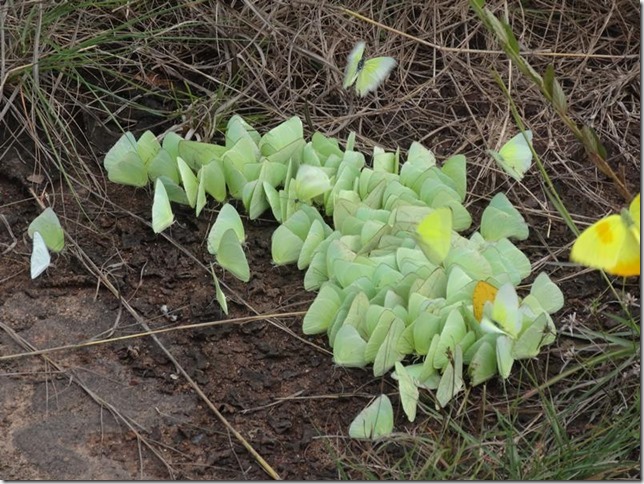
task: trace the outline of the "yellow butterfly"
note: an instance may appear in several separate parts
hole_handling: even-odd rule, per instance
[[[428,260],[437,265],[443,262],[450,250],[453,221],[452,220],[452,213],[450,209],[446,207],[441,207],[434,210],[423,219],[417,226],[417,241],[421,249],[428,259]]]
[[[485,281],[478,281],[475,287],[472,300],[473,302],[473,310],[475,318],[479,322],[481,321],[483,314],[484,306],[487,301],[494,302],[498,289],[491,284]]]
[[[601,219],[586,229],[576,240],[571,250],[570,259],[585,266],[602,269],[611,274],[624,277],[640,275],[640,194],[638,194],[630,204],[629,210],[623,209],[620,215],[611,215]]]

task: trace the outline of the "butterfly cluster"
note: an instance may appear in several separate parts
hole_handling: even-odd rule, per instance
[[[399,151],[389,152],[375,147],[369,165],[364,155],[354,149],[356,135],[352,133],[341,148],[338,140],[316,133],[306,142],[300,118],[291,118],[262,136],[238,115],[229,120],[224,146],[187,141],[170,132],[160,143],[148,132],[137,140],[128,132],[107,154],[104,164],[111,180],[136,186],[154,184],[152,223],[155,232],[166,230],[173,225],[172,202],[189,206],[199,215],[210,197],[221,203],[229,197],[241,200],[249,218],[255,219],[268,211],[280,224],[272,235],[271,248],[274,264],[295,264],[305,272],[304,289],[318,292],[301,325],[305,334],[327,333],[335,364],[351,367],[371,367],[375,377],[391,373],[399,382],[400,397],[408,419],[414,420],[420,392],[432,392],[438,407],[442,407],[463,390],[466,380],[476,385],[497,375],[507,378],[516,359],[532,357],[556,337],[551,315],[563,305],[561,293],[544,273],[536,278],[528,295],[521,299],[514,289],[532,272],[529,260],[511,241],[528,238],[528,224],[504,194],[496,194],[484,211],[478,228],[465,238],[459,232],[471,229],[474,222],[464,204],[467,191],[467,161],[463,155],[454,155],[438,164],[433,153],[419,143],[412,143],[403,164]],[[250,270],[242,249],[245,237],[241,218],[231,204],[223,204],[208,235],[208,249],[219,265],[243,281],[250,280]],[[356,418],[349,432],[355,438],[372,438],[386,433],[393,424],[390,402],[383,395]],[[217,299],[225,308],[225,298],[214,277]]]

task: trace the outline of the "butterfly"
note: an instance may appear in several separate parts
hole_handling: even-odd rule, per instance
[[[443,371],[436,393],[437,409],[444,408],[452,398],[462,390],[464,382],[462,377],[463,363],[463,354],[460,344],[456,344],[453,353],[449,347],[446,351],[447,355],[447,363]]]
[[[452,230],[452,213],[450,209],[446,207],[442,207],[434,210],[421,221],[417,228],[417,234],[420,248],[431,262],[435,264],[441,264],[446,257],[450,249]]]
[[[376,90],[396,65],[396,60],[391,57],[378,57],[368,60],[364,59],[365,42],[359,41],[355,46],[349,55],[344,75],[343,88],[347,89],[355,83],[356,92],[363,97],[368,93]]]
[[[104,160],[104,165],[108,173],[108,177],[111,182],[139,187],[147,186],[148,182],[148,174],[145,162],[141,157],[141,153],[148,152],[148,148],[152,150],[154,149],[153,145],[143,146],[140,152],[135,138],[132,133],[126,132],[118,141],[107,153]],[[145,145],[148,140],[146,136],[141,145]]]
[[[249,266],[238,237],[234,229],[230,228],[225,231],[221,238],[216,255],[216,259],[219,265],[241,280],[247,283],[250,279],[250,273]]]
[[[638,194],[631,203],[628,210],[623,209],[620,214],[610,215],[599,220],[582,232],[573,245],[570,255],[571,260],[588,267],[602,269],[610,274],[624,277],[640,275],[640,194]]]
[[[361,411],[351,424],[349,430],[350,437],[356,439],[365,439],[374,440],[389,435],[393,430],[393,408],[387,395],[383,395],[374,400],[371,404]]]
[[[403,409],[410,422],[414,422],[416,415],[419,396],[418,388],[413,379],[404,366],[400,362],[396,362],[395,365],[400,397]]]
[[[533,137],[532,131],[528,130],[515,136],[511,139],[497,152],[493,150],[486,150],[490,154],[501,168],[509,175],[518,181],[522,180],[526,172],[530,167],[532,163],[532,152],[530,147]]]
[[[34,279],[44,272],[49,266],[51,262],[51,258],[49,250],[56,252],[62,251],[64,247],[64,232],[57,216],[51,207],[48,207],[37,217],[32,221],[28,228],[28,234],[33,238],[33,245],[30,263],[31,278]]]
[[[360,335],[356,327],[349,324],[344,324],[337,332],[333,344],[333,360],[335,364],[346,367],[355,367],[362,368],[366,366],[367,362],[364,356],[364,351],[367,343]]]
[[[174,217],[166,189],[164,184],[160,177],[156,179],[155,188],[152,210],[152,221],[153,231],[156,233],[160,233],[174,223]]]
[[[240,217],[237,211],[233,205],[227,203],[222,206],[216,220],[209,231],[207,242],[208,251],[215,256],[219,265],[230,272],[236,277],[244,282],[248,282],[250,278],[249,266],[241,244],[246,240],[245,231]]]
[[[28,234],[33,238],[37,231],[49,250],[56,252],[62,251],[64,247],[64,233],[59,220],[53,209],[49,206],[37,217],[32,221],[28,228]]]
[[[490,302],[493,303],[496,297],[498,290],[496,287],[485,281],[478,281],[475,287],[472,300],[473,302],[473,310],[476,321],[481,322],[483,315],[483,310],[486,302]]]
[[[515,238],[518,240],[524,240],[528,238],[529,232],[529,228],[524,218],[503,193],[498,193],[492,199],[484,211],[481,220],[481,224],[480,233],[486,241],[497,241],[503,238]]]

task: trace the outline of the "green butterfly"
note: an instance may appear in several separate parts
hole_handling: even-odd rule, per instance
[[[219,265],[231,273],[237,278],[245,282],[249,282],[250,278],[250,273],[249,266],[237,234],[234,229],[230,228],[225,231],[222,235],[216,255],[216,259]]]
[[[515,136],[511,139],[497,152],[493,150],[486,150],[490,154],[501,168],[509,175],[518,181],[521,181],[525,174],[532,164],[532,152],[530,147],[533,137],[532,131],[528,130]]]
[[[481,220],[481,228],[480,232],[484,239],[488,241],[497,241],[503,238],[515,238],[518,240],[524,240],[528,238],[529,234],[529,228],[522,215],[513,205],[504,193],[498,193],[492,199],[484,211]]]
[[[363,97],[368,93],[376,90],[396,65],[396,60],[391,57],[378,57],[365,61],[364,56],[365,42],[359,41],[348,56],[348,62],[345,70],[343,86],[346,89],[355,83],[356,92]]]
[[[105,156],[104,161],[104,165],[108,173],[108,177],[111,182],[139,187],[147,186],[148,180],[148,174],[145,162],[142,158],[140,153],[149,153],[154,148],[145,144],[150,141],[146,136],[140,146],[132,133],[126,132],[108,152]]]
[[[412,377],[404,366],[399,362],[395,363],[396,374],[398,381],[399,392],[402,405],[410,423],[414,421],[416,416],[419,393],[418,388]]]
[[[367,343],[360,335],[358,330],[353,326],[345,323],[336,333],[333,346],[333,360],[335,364],[346,367],[354,367],[363,368],[367,363],[363,353]]]
[[[44,272],[49,266],[51,261],[49,250],[56,252],[60,252],[64,247],[64,233],[58,218],[52,208],[48,207],[37,217],[31,223],[28,228],[28,234],[33,238],[33,245],[30,263],[31,278],[34,279]]]
[[[174,223],[174,216],[171,207],[169,198],[164,184],[161,178],[157,178],[155,185],[155,189],[152,210],[152,221],[153,231],[156,233],[160,233]]]
[[[446,258],[450,250],[451,237],[452,231],[452,213],[449,208],[443,207],[434,210],[420,221],[416,230],[416,239],[422,251],[431,262],[438,265]]]
[[[391,434],[393,430],[393,409],[389,398],[384,394],[374,400],[371,404],[361,411],[350,425],[349,434],[351,438],[358,439],[374,440]]]
[[[38,232],[49,250],[56,252],[62,251],[64,247],[64,233],[59,220],[53,209],[49,206],[37,217],[32,221],[28,228],[28,233],[32,238],[36,232]]]

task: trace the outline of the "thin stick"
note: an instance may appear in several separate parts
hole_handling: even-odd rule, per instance
[[[332,7],[342,12],[363,21],[383,29],[414,41],[440,51],[458,53],[487,54],[504,54],[504,51],[500,50],[472,49],[468,48],[448,47],[435,44],[407,33],[388,26],[347,8],[338,6],[339,7]],[[614,60],[616,57],[623,58],[638,58],[640,55],[631,54],[620,56],[605,54],[571,53],[565,53],[540,50],[534,50],[530,51],[524,51],[520,54],[527,55],[532,55],[552,57],[571,58],[585,58],[608,59]]]
[[[164,328],[104,339],[94,340],[48,348],[27,352],[4,355],[0,355],[0,361],[16,359],[23,357],[42,355],[64,350],[77,349],[106,344],[169,332],[182,330],[203,328],[227,324],[244,324],[249,322],[261,320],[272,317],[300,317],[307,313],[304,311],[297,311],[295,312],[270,314],[268,315],[259,315],[222,320],[188,324]]]

